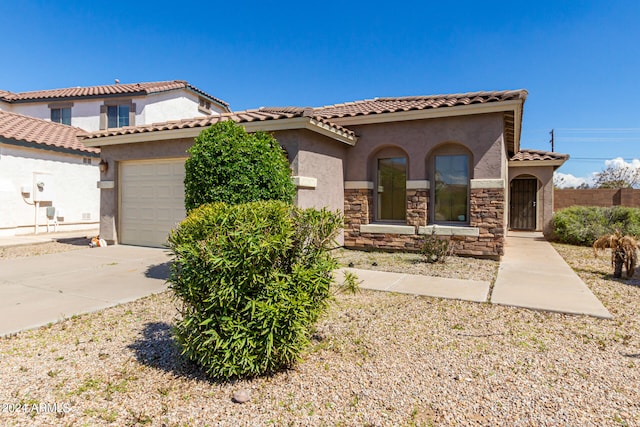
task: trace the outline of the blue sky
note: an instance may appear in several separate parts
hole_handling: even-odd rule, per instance
[[[555,128],[555,149],[573,157],[558,172],[584,178],[604,168],[605,160],[620,157],[629,163],[640,157],[640,26],[640,1],[477,1],[333,2],[255,2],[79,1],[56,2],[23,0],[1,2],[0,9],[3,25],[2,62],[0,68],[0,88],[14,92],[112,83],[117,77],[122,83],[182,79],[230,103],[233,110],[279,105],[317,106],[376,97],[438,94],[485,90],[527,89],[521,147],[550,150],[550,130]]]

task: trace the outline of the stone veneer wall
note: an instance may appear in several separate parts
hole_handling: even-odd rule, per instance
[[[425,226],[427,223],[427,209],[429,198],[429,190],[417,190],[409,189],[407,192],[407,200],[406,219],[407,225],[420,226]]]
[[[360,225],[373,223],[373,189],[346,189],[344,214],[345,218],[345,229],[344,246],[350,248],[415,251],[420,249],[424,236],[417,233],[418,227],[426,225],[429,195],[429,190],[407,190],[407,225],[415,226],[416,232],[412,234],[366,233],[360,233]],[[455,254],[459,255],[498,258],[504,253],[505,225],[504,221],[505,209],[505,190],[501,188],[480,188],[471,190],[470,199],[470,227],[477,227],[479,231],[479,236],[440,236],[455,241]]]
[[[488,256],[498,257],[504,254],[504,243],[506,230],[505,221],[505,190],[501,188],[480,188],[471,190],[470,227],[479,227],[479,236],[472,238],[466,238],[457,254],[476,256]]]

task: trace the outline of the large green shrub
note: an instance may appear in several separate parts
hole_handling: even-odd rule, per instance
[[[277,141],[270,135],[264,132],[248,133],[242,127],[229,120],[217,123],[201,132],[194,144],[188,151],[190,156],[185,163],[185,207],[187,212],[205,203],[220,202],[235,204],[263,200],[280,200],[291,203],[295,195],[295,187],[290,178],[289,164]]]
[[[561,242],[578,245],[591,246],[596,239],[605,234],[612,234],[616,229],[620,230],[623,234],[640,235],[640,209],[636,208],[620,207],[586,207],[574,206],[556,212],[553,218],[553,226],[554,238]]]
[[[341,215],[323,210],[302,210],[284,202],[271,201],[233,205],[218,203],[203,205],[193,210],[169,237],[169,245],[175,257],[169,280],[172,289],[182,303],[181,316],[175,328],[175,335],[186,356],[200,365],[212,377],[224,379],[269,373],[292,364],[307,344],[314,323],[329,301],[333,270],[338,265],[329,253],[342,220]]]

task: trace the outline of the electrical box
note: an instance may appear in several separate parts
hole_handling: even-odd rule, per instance
[[[24,185],[22,186],[21,187],[21,192],[23,196],[27,198],[30,197],[32,190],[32,186],[28,185]]]
[[[52,206],[48,206],[46,209],[46,214],[49,220],[50,218],[51,220],[56,218],[56,208]]]
[[[32,200],[35,202],[50,202],[54,200],[55,192],[53,178],[52,174],[42,173],[34,173],[33,193]]]

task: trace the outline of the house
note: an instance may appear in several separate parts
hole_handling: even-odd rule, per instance
[[[81,87],[14,93],[0,90],[0,110],[13,112],[58,123],[74,126],[90,132],[105,129],[148,124],[158,122],[224,113],[230,111],[227,103],[206,93],[185,81],[175,80],[171,81],[148,82],[129,84],[121,84],[117,81],[112,85]]]
[[[69,88],[16,93],[0,89],[0,236],[57,230],[96,229],[99,222],[100,191],[96,186],[99,176],[99,149],[84,146],[78,137],[87,132],[127,127],[184,118],[202,117],[222,114],[230,111],[227,103],[182,80],[121,84]],[[45,183],[44,189],[34,190],[36,183]]]
[[[10,112],[0,111],[0,237],[49,231],[84,230],[97,229],[99,222],[99,192],[95,183],[99,178],[99,149],[83,146],[78,137],[87,133],[80,129]]]
[[[341,241],[346,247],[413,250],[419,247],[424,235],[434,233],[456,241],[456,253],[464,255],[498,258],[504,253],[504,239],[508,229],[544,230],[551,218],[553,202],[552,172],[568,159],[568,155],[521,149],[520,141],[523,107],[528,93],[524,90],[514,90],[414,97],[378,98],[314,108],[264,108],[200,118],[95,132],[88,135],[84,141],[87,146],[101,148],[102,159],[109,164],[108,171],[101,175],[101,236],[112,242],[153,246],[162,246],[169,230],[184,217],[183,198],[184,161],[187,149],[202,129],[222,120],[233,120],[251,131],[271,131],[287,153],[298,189],[296,203],[302,207],[325,207],[344,211],[345,226]]]

